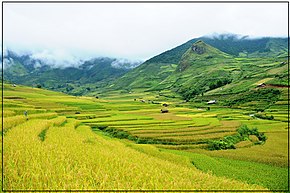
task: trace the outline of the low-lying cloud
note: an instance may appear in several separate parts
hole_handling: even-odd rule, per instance
[[[31,54],[31,58],[36,60],[40,60],[41,62],[42,63],[48,65],[53,68],[57,68],[78,67],[82,64],[82,60],[81,59],[74,56],[63,50],[52,50],[54,51],[46,50],[42,50],[44,51],[36,52]]]
[[[4,69],[9,67],[14,64],[16,60],[26,66],[32,66],[35,68],[39,68],[43,66],[48,66],[51,68],[59,68],[63,69],[68,67],[79,68],[86,62],[84,61],[89,61],[98,58],[103,58],[108,56],[92,56],[94,55],[82,56],[83,57],[73,55],[73,54],[66,51],[57,49],[55,50],[47,50],[49,49],[33,51],[21,50],[22,51],[16,50],[10,50],[6,48],[4,50]],[[118,58],[110,57],[112,60],[111,66],[115,68],[132,69],[139,65],[144,61],[138,60],[133,60],[122,58]]]
[[[143,62],[139,60],[132,61],[134,60],[122,59],[117,59],[111,63],[111,66],[115,68],[130,69],[132,69],[138,66]]]

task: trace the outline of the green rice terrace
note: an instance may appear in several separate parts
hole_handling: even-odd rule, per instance
[[[12,62],[5,70],[3,96],[3,123],[1,132],[3,147],[3,190],[32,191],[51,190],[73,191],[87,190],[148,191],[153,190],[222,191],[289,192],[289,89],[288,38],[269,38],[251,39],[226,36],[228,38],[207,38],[193,39],[179,46],[155,56],[141,64],[128,69],[115,68],[112,64],[117,60],[112,58],[98,58],[85,61],[78,67],[56,68],[43,63],[28,55],[19,56],[10,51],[4,60]]]
[[[48,90],[18,85],[4,84],[4,122],[2,131],[4,150],[3,154],[4,158],[4,190],[82,190],[101,190],[105,189],[114,190],[153,190],[235,190],[286,191],[288,187],[288,93],[288,88],[270,86],[256,87],[260,82],[255,82],[251,87],[249,97],[260,99],[256,103],[248,98],[240,99],[237,94],[231,95],[216,94],[221,90],[208,92],[190,102],[186,102],[180,97],[167,97],[175,94],[171,92],[147,91],[145,89],[118,90],[101,93],[98,97],[80,96],[72,96]],[[257,108],[266,106],[265,110],[257,110]],[[210,103],[213,99],[219,101]],[[27,110],[27,117],[23,114]],[[268,101],[271,94],[272,100]]]

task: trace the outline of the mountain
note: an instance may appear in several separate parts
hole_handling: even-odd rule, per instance
[[[164,94],[170,97],[176,97],[178,95],[187,100],[189,100],[197,96],[218,93],[229,94],[245,92],[257,85],[257,82],[266,82],[270,84],[287,85],[287,38],[270,38],[250,39],[246,37],[239,38],[236,36],[221,36],[211,38],[205,37],[191,40],[186,43],[152,58],[148,60],[141,65],[116,80],[112,86],[116,89],[123,89],[121,88],[133,89],[137,88],[149,91],[159,91],[159,94]]]
[[[181,72],[189,68],[190,66],[195,65],[195,69],[201,66],[202,65],[203,66],[210,64],[212,59],[224,59],[224,60],[230,57],[231,56],[207,44],[201,40],[198,40],[184,53],[179,62],[179,65],[177,70]],[[201,65],[197,64],[202,63]]]
[[[185,99],[189,99],[193,96],[214,88],[216,87],[215,84],[224,85],[231,82],[233,77],[231,73],[225,69],[228,65],[234,63],[234,57],[219,50],[211,46],[200,40],[198,40],[184,53],[179,62],[176,68],[175,72],[170,75],[156,86],[153,90],[160,90],[169,89],[184,96]]]
[[[266,37],[253,39],[246,36],[240,36],[233,34],[223,34],[210,37],[206,37],[206,36],[190,40],[185,43],[170,50],[164,52],[146,61],[145,63],[178,63],[184,53],[190,48],[192,44],[199,40],[201,40],[210,45],[224,52],[237,57],[239,56],[244,57],[268,57],[283,56],[287,56],[288,49],[288,45],[287,38],[280,38]]]
[[[8,51],[4,58],[4,79],[17,84],[21,84],[33,86],[43,87],[54,90],[65,92],[70,94],[79,95],[85,94],[99,87],[103,87],[108,84],[113,80],[123,75],[140,64],[137,62],[131,62],[128,60],[119,60],[114,58],[102,57],[92,59],[85,61],[79,61],[79,65],[75,66],[62,67],[61,65],[56,66],[49,64],[42,60],[35,58],[28,54],[26,55],[18,55],[11,51]]]
[[[175,64],[154,63],[150,63],[148,64],[144,64],[139,66],[127,73],[125,75],[113,82],[112,87],[112,88],[117,89],[122,89],[127,88],[127,90],[129,90],[133,88],[153,88],[176,70],[177,65]]]
[[[202,37],[193,39],[179,46],[155,56],[141,64],[137,62],[133,63],[127,60],[102,57],[84,61],[80,61],[67,67],[63,65],[56,65],[50,62],[36,58],[28,54],[24,55],[18,55],[10,51],[7,52],[4,59],[4,79],[8,80],[12,83],[43,87],[75,95],[80,95],[95,94],[112,90],[123,90],[142,89],[146,91],[157,91],[161,94],[171,97],[181,97],[188,100],[201,95],[216,94],[239,93],[253,87],[258,82],[266,82],[270,84],[282,85],[286,85],[288,81],[287,64],[288,42],[287,38],[276,38],[268,37],[252,39],[246,36],[241,36],[228,34],[206,37]]]

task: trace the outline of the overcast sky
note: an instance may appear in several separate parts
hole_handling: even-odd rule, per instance
[[[20,51],[27,50],[32,52],[39,57],[49,57],[59,59],[67,59],[82,58],[100,56],[106,56],[126,58],[136,60],[144,60],[181,44],[193,38],[216,33],[233,33],[258,37],[264,36],[287,37],[287,3],[245,3],[241,4],[237,3],[173,3],[87,3],[77,4],[67,3],[63,4],[59,3],[4,3],[4,46],[9,49]]]

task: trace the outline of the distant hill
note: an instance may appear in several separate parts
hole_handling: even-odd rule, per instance
[[[127,60],[123,60],[119,61],[118,59],[105,57],[100,57],[85,61],[80,61],[79,66],[61,67],[61,65],[55,66],[48,64],[42,60],[33,58],[31,55],[18,55],[11,51],[8,51],[4,59],[4,79],[13,83],[34,86],[43,87],[54,90],[65,92],[71,94],[80,95],[85,94],[101,86],[102,87],[108,84],[113,80],[123,75],[135,67],[139,65],[139,63],[133,63]]]
[[[233,74],[226,69],[229,64],[235,63],[234,57],[219,50],[211,46],[200,40],[198,40],[184,53],[175,70],[174,73],[170,74],[168,77],[158,84],[152,89],[162,91],[168,89],[177,93],[180,93],[185,99],[189,99],[194,96],[223,85],[227,84],[231,82],[233,78]]]
[[[255,87],[256,82],[262,82],[264,80],[270,84],[274,84],[287,85],[287,38],[270,38],[250,39],[246,37],[239,38],[236,36],[220,36],[211,38],[205,37],[191,40],[171,50],[165,52],[148,60],[141,65],[116,80],[112,86],[116,89],[130,89],[141,88],[150,91],[158,91],[168,96],[176,97],[177,93],[184,99],[189,100],[197,96],[209,93],[237,93],[244,92],[251,88]]]
[[[190,48],[192,44],[199,40],[201,40],[210,45],[224,52],[237,57],[239,56],[246,57],[266,57],[283,56],[287,56],[287,38],[276,38],[268,37],[252,39],[245,36],[241,37],[237,35],[231,34],[221,34],[223,35],[218,35],[211,37],[205,37],[195,38],[185,43],[170,50],[164,52],[146,61],[145,63],[178,63],[185,52]]]
[[[125,60],[120,60],[113,58],[102,57],[80,62],[77,66],[63,67],[48,64],[44,61],[28,55],[18,55],[9,50],[4,59],[5,66],[4,73],[4,79],[13,83],[47,88],[75,95],[85,95],[89,94],[93,95],[111,90],[123,90],[142,89],[148,91],[157,91],[161,94],[171,97],[180,97],[189,100],[199,95],[237,93],[244,92],[258,82],[265,82],[276,85],[287,85],[288,81],[287,60],[288,47],[287,42],[287,38],[275,38],[269,37],[253,39],[246,36],[241,36],[230,34],[226,34],[209,37],[202,37],[193,39],[179,46],[153,57],[142,64]]]

